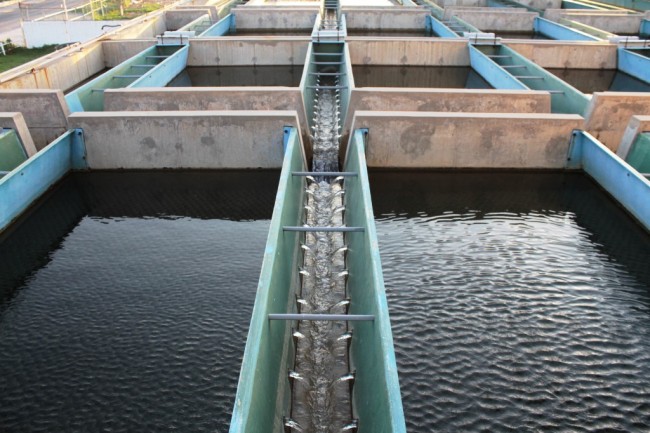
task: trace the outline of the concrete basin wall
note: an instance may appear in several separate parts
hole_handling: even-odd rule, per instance
[[[303,134],[309,130],[306,120],[304,102],[299,88],[274,87],[209,87],[205,88],[175,88],[109,89],[104,94],[104,111],[181,111],[270,110],[296,110]],[[307,145],[308,158],[311,158],[311,151]]]
[[[429,8],[419,7],[413,7],[398,9],[394,7],[373,8],[353,7],[344,7],[343,12],[346,18],[346,25],[348,29],[387,30],[397,30],[401,29],[418,30],[424,30],[426,18],[430,13]]]
[[[5,113],[0,111],[0,129],[7,128],[14,130],[19,139],[26,154],[29,157],[33,156],[37,151],[26,123],[22,114],[18,112],[9,112]]]
[[[367,37],[351,37],[347,39],[352,65],[410,65],[433,66],[470,66],[469,52],[466,40],[437,39],[433,38],[402,38],[398,39],[384,38],[380,39]]]
[[[560,169],[566,166],[567,158],[572,131],[582,126],[583,118],[573,114],[521,114],[380,112],[358,111],[353,122],[352,129],[369,128],[369,136],[366,156],[369,167],[432,168],[552,169]]]
[[[104,55],[104,60],[106,67],[112,68],[153,46],[157,43],[156,39],[136,39],[134,40],[111,40],[102,42],[102,47]]]
[[[396,111],[445,112],[521,113],[550,113],[551,107],[551,98],[549,92],[539,91],[454,89],[424,89],[374,88],[354,88],[351,93],[350,108],[343,131],[343,142],[349,133],[354,115],[356,111],[383,111],[388,107]]]
[[[639,92],[595,92],[593,95],[585,115],[586,120],[584,129],[608,147],[612,151],[616,152],[625,132],[627,126],[633,115],[650,115],[650,94]]]
[[[211,39],[195,39],[191,41],[187,66],[225,66],[248,65],[301,65],[305,62],[307,50],[310,41],[309,37],[283,37],[268,39],[227,38]]]
[[[155,112],[77,112],[69,117],[71,127],[83,129],[86,146],[87,162],[89,169],[181,169],[278,168],[282,167],[283,151],[283,131],[285,126],[299,127],[296,111],[190,111],[186,112],[164,111]]]
[[[232,10],[235,20],[237,29],[274,30],[312,30],[319,10],[318,6],[304,7],[265,7],[243,6]]]
[[[509,41],[506,45],[523,56],[544,68],[600,69],[617,69],[617,46],[604,42],[593,42],[545,41],[536,43],[524,42],[513,42]]]
[[[62,92],[58,90],[0,90],[0,112],[21,112],[37,150],[43,148],[66,131],[68,127],[67,117],[70,113]]]
[[[617,149],[616,154],[620,157],[625,160],[639,134],[641,133],[650,131],[650,116],[645,116],[632,116],[624,132],[620,143]]]
[[[644,14],[627,14],[623,12],[613,11],[609,11],[605,12],[601,11],[581,11],[579,12],[571,10],[561,9],[550,9],[545,11],[544,17],[553,21],[557,21],[561,18],[565,18],[609,32],[616,34],[638,34],[640,29],[641,22],[644,18]]]
[[[495,31],[526,32],[532,31],[535,17],[540,16],[536,13],[527,11],[523,9],[489,8],[482,9],[459,7],[450,7],[445,10],[445,18],[449,19],[454,16],[466,21],[484,32]]]

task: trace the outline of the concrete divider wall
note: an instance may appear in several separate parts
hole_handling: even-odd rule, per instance
[[[76,49],[68,51],[68,55],[55,58],[44,62],[36,66],[27,66],[25,70],[20,67],[16,68],[15,73],[0,84],[0,89],[60,89],[65,91],[105,68],[101,43],[95,42]]]
[[[199,10],[203,11],[203,14],[208,14],[213,21],[218,20],[219,16],[219,6],[213,5],[177,5],[174,9],[174,11],[185,11],[190,10],[195,11]]]
[[[485,32],[497,31],[524,32],[531,32],[533,29],[534,20],[539,14],[532,12],[528,12],[523,9],[507,8],[487,8],[487,10],[480,10],[454,7],[445,10],[445,18],[456,16]]]
[[[167,29],[164,12],[160,12],[160,13],[142,18],[141,21],[133,24],[129,23],[130,25],[126,28],[119,31],[111,35],[110,38],[116,40],[123,40],[149,38],[154,38],[158,35],[163,34]]]
[[[64,133],[68,128],[67,118],[69,111],[62,92],[58,90],[36,90],[14,90],[0,91],[0,112],[20,112],[24,118],[35,147],[39,150]]]
[[[357,111],[351,130],[369,128],[369,139],[366,157],[369,167],[442,168],[499,168],[522,169],[557,169],[565,167],[572,130],[581,127],[583,118],[575,114],[523,114],[379,112]]]
[[[597,42],[582,42],[578,43],[565,41],[561,42],[547,42],[541,43],[519,42],[509,42],[506,45],[523,56],[544,68],[598,69],[616,69],[617,65],[617,46],[612,44]]]
[[[27,157],[33,156],[37,151],[29,130],[22,114],[18,112],[0,112],[0,129],[7,128],[14,130],[21,143]]]
[[[624,134],[626,127],[633,115],[650,115],[650,94],[639,92],[595,92],[593,95],[585,115],[585,125],[584,129],[604,144],[613,151],[616,152]]]
[[[153,46],[157,43],[156,39],[141,39],[139,40],[116,40],[103,41],[102,44],[105,65],[110,68],[114,67],[134,56]]]
[[[208,39],[193,39],[190,45],[188,61],[188,66],[224,66],[247,65],[300,65],[304,64],[310,37],[279,37],[272,40],[261,40],[241,39],[234,38]]]
[[[650,131],[650,116],[632,116],[624,132],[620,143],[616,151],[616,154],[623,159],[626,159],[638,135],[643,132]]]
[[[358,88],[352,90],[349,114],[346,119],[343,131],[343,142],[349,133],[355,111],[384,111],[388,107],[394,111],[450,112],[517,113],[550,113],[551,107],[551,100],[549,92],[537,91],[500,90],[448,89],[409,89],[375,88]]]
[[[423,7],[418,6],[406,8],[398,9],[394,7],[374,8],[344,7],[343,12],[346,18],[346,24],[348,29],[389,30],[407,29],[414,30],[424,30],[426,22],[426,17],[430,15],[429,9]]]
[[[174,31],[195,20],[200,17],[206,13],[206,9],[178,9],[176,10],[172,10],[165,12],[165,22],[166,30],[170,31]]]
[[[288,30],[312,30],[318,11],[318,7],[262,7],[258,8],[250,6],[232,8],[232,12],[235,17],[236,25],[237,29],[250,29],[261,30],[268,29],[279,30],[283,29]]]
[[[562,6],[562,0],[517,0],[518,3],[534,8],[544,10],[554,8],[559,10]]]
[[[88,167],[92,169],[158,169],[169,168],[216,169],[239,168],[279,168],[282,164],[283,142],[283,127],[288,126],[299,127],[296,111],[164,111],[160,112],[79,112],[69,116],[70,126],[84,130]]]
[[[553,21],[557,21],[561,18],[564,18],[579,22],[602,30],[616,34],[638,34],[640,29],[641,22],[644,17],[643,14],[612,13],[612,11],[592,11],[576,12],[572,10],[560,9],[549,9],[544,12],[544,17]]]
[[[298,113],[298,117],[303,133],[308,132],[303,99],[299,88],[274,87],[210,87],[202,88],[110,89],[104,93],[104,111],[156,111],[249,110],[294,110]],[[312,156],[311,151],[307,150],[308,157]]]
[[[407,38],[395,39],[385,38],[379,39],[368,37],[347,37],[347,44],[349,48],[352,65],[416,65],[439,66],[469,66],[470,62],[467,41],[461,40],[428,38],[424,39],[413,39]]]

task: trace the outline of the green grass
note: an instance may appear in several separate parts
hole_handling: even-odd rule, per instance
[[[3,56],[0,52],[0,73],[4,72],[18,66],[55,51],[55,44],[38,48],[34,48],[30,49],[22,47],[15,47],[11,49],[5,48],[7,51],[7,55]]]
[[[98,14],[95,19],[98,20],[116,20],[131,19],[159,9],[162,7],[160,4],[152,3],[144,3],[136,7],[128,7],[123,9],[124,14],[120,14],[120,10],[116,9],[106,8],[112,10],[108,10],[102,15]]]

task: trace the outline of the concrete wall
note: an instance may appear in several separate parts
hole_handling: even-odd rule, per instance
[[[448,168],[507,168],[530,169],[536,168],[553,169],[563,168],[566,162],[572,130],[581,127],[583,119],[576,115],[538,114],[439,113],[374,112],[358,111],[353,122],[353,129],[369,128],[369,136],[366,156],[369,167]]]
[[[617,65],[617,49],[616,45],[606,43],[592,42],[545,41],[541,43],[519,42],[508,42],[507,46],[542,67],[547,68],[595,69],[616,69]]]
[[[25,44],[28,48],[39,47],[44,45],[63,44],[77,42],[86,42],[110,31],[114,30],[114,26],[120,26],[124,23],[120,21],[23,21],[22,26],[25,37]]]
[[[80,47],[68,50],[67,54],[41,62],[38,66],[29,65],[24,68],[18,67],[10,74],[3,74],[0,89],[59,89],[66,90],[104,69],[103,52],[100,41]]]
[[[469,66],[470,62],[467,41],[461,39],[457,40],[429,38],[425,39],[419,39],[402,38],[398,39],[366,37],[348,37],[348,44],[352,65],[412,65]]]
[[[418,30],[424,30],[425,24],[426,16],[430,15],[430,9],[422,7],[414,7],[398,9],[394,7],[372,8],[350,7],[344,7],[343,12],[346,18],[346,25],[348,29],[389,30],[407,29]]]
[[[496,90],[450,89],[437,89],[357,88],[352,90],[350,102],[350,107],[343,131],[344,140],[350,132],[350,128],[355,111],[383,111],[389,108],[394,111],[449,112],[517,113],[550,113],[551,105],[551,100],[549,92],[535,91]]]
[[[102,44],[104,62],[106,66],[112,68],[156,44],[156,39],[141,39],[139,40],[115,40],[103,41]]]
[[[170,31],[174,31],[195,20],[200,17],[206,13],[205,9],[179,9],[177,10],[172,10],[165,12],[165,20],[166,30]]]
[[[632,116],[624,132],[620,143],[616,152],[618,156],[625,160],[638,134],[644,132],[650,131],[650,116]]]
[[[154,169],[171,168],[214,169],[237,168],[278,168],[282,166],[284,126],[298,126],[296,111],[192,111],[186,112],[77,112],[68,117],[72,127],[84,129],[88,167],[92,169]]]
[[[552,8],[560,9],[562,5],[562,0],[516,0],[521,4],[534,8],[544,10]]]
[[[613,151],[616,152],[620,143],[626,128],[630,120],[633,115],[650,115],[650,94],[638,92],[595,92],[593,95],[585,115],[586,120],[584,129],[595,137]]]
[[[219,7],[212,5],[179,5],[175,7],[174,11],[194,10],[194,11],[198,10],[202,10],[204,14],[208,14],[215,23],[219,18]]]
[[[539,14],[532,12],[528,12],[523,9],[489,8],[482,9],[458,7],[452,7],[445,10],[445,18],[449,18],[455,16],[473,25],[484,32],[495,31],[526,32],[532,32],[534,20]]]
[[[231,12],[234,14],[236,22],[236,28],[241,29],[255,29],[260,30],[265,29],[310,30],[313,28],[318,12],[318,8],[316,5],[311,7],[260,7],[246,6],[234,8]]]
[[[638,34],[641,22],[644,16],[643,14],[626,14],[618,12],[614,13],[611,11],[604,12],[600,11],[576,11],[564,9],[549,9],[544,12],[544,17],[553,21],[558,21],[559,18],[564,18],[576,21],[609,32],[617,34]]]
[[[0,112],[0,128],[9,128],[14,130],[19,138],[25,151],[29,157],[33,156],[37,151],[26,123],[22,114],[18,112]]]
[[[308,132],[308,125],[306,121],[304,103],[300,89],[296,88],[264,87],[235,87],[221,88],[171,88],[149,89],[109,89],[104,94],[105,111],[157,111],[250,110],[294,110],[298,113],[298,117],[303,134]],[[311,156],[311,149],[306,151]]]
[[[62,92],[55,90],[11,90],[7,91],[0,91],[0,112],[21,112],[32,137],[35,147],[40,150],[68,129],[67,118],[69,111]]]
[[[154,16],[149,16],[133,20],[133,24],[128,25],[128,27],[121,29],[117,32],[111,35],[109,39],[123,40],[143,38],[154,38],[158,35],[164,33],[167,29],[165,21],[165,16],[162,12]]]
[[[192,40],[189,51],[188,66],[198,66],[259,65],[299,65],[304,64],[310,37],[284,37],[264,40],[240,39],[234,38],[206,39],[196,39]]]

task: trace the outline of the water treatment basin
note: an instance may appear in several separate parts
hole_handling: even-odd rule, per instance
[[[69,431],[92,432],[176,431],[211,432],[228,430],[245,342],[279,176],[277,171],[241,172],[146,173],[94,173],[69,175],[34,211],[1,237],[0,244],[0,402],[0,431],[58,432]]]
[[[370,172],[370,182],[408,433],[502,431],[563,431],[582,432],[605,431],[645,432],[650,422],[650,261],[650,236],[583,174],[544,173],[416,172]]]
[[[278,66],[230,66],[208,67],[188,67],[170,82],[166,87],[205,87],[246,86],[276,86],[299,87],[304,65],[280,65]]]
[[[632,92],[650,92],[650,84],[636,78],[630,75],[616,69],[610,70],[603,69],[599,70],[589,69],[559,69],[547,68],[546,70],[553,74],[584,93],[589,94],[594,92],[607,91]]]
[[[493,87],[486,81],[472,67],[408,66],[381,66],[353,65],[354,82],[357,87],[388,87],[445,88],[489,89]]]

